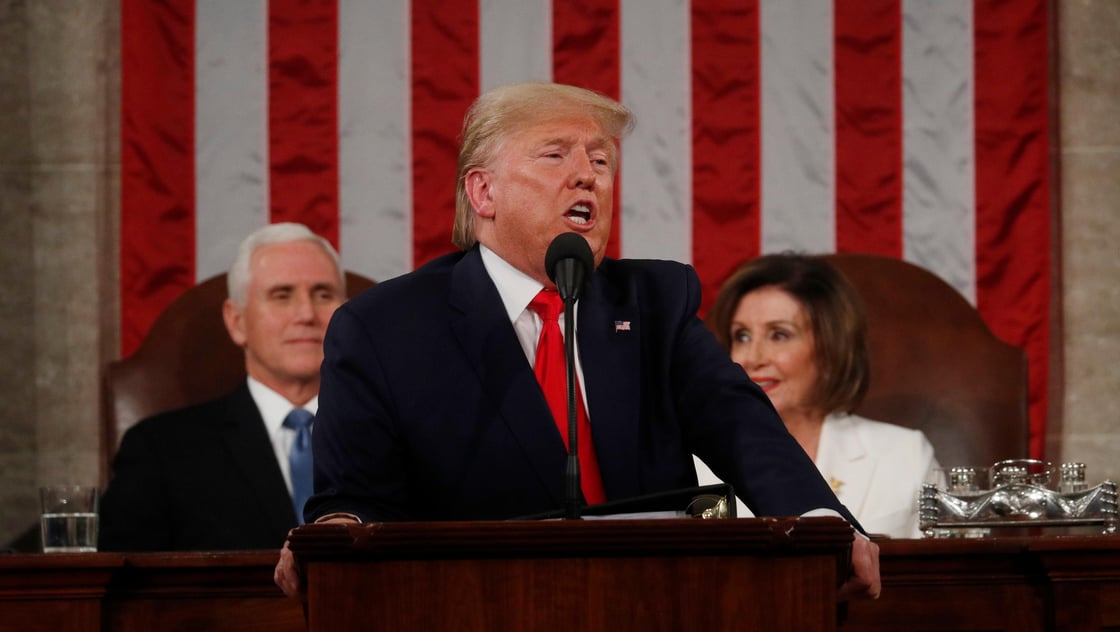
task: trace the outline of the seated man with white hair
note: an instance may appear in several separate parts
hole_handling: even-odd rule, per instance
[[[219,399],[145,419],[125,433],[113,464],[113,477],[101,503],[99,549],[107,551],[153,551],[275,549],[282,545],[289,530],[302,522],[302,506],[311,492],[310,425],[317,411],[323,335],[332,314],[344,299],[345,285],[339,256],[329,242],[300,224],[284,223],[265,226],[244,239],[228,275],[229,297],[223,305],[223,320],[233,341],[244,350],[247,380],[231,393]]]

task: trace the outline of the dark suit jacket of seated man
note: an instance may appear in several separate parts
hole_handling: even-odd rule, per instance
[[[231,394],[207,403],[150,417],[127,430],[114,461],[114,478],[102,501],[99,549],[113,551],[229,550],[275,548],[282,544],[289,530],[298,525],[292,501],[261,415],[245,384]]]
[[[244,240],[229,273],[230,297],[223,306],[223,318],[233,341],[244,349],[249,380],[226,397],[143,420],[125,433],[113,464],[114,476],[101,502],[99,545],[102,550],[223,550],[279,548],[290,529],[298,525],[287,456],[296,432],[281,425],[293,407],[316,413],[323,335],[330,317],[345,295],[340,261],[331,244],[300,224],[281,223],[262,227]]]

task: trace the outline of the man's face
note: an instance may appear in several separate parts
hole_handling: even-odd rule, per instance
[[[520,128],[507,136],[490,165],[467,173],[467,190],[476,214],[478,240],[515,267],[547,285],[552,285],[544,269],[545,253],[552,240],[563,232],[578,232],[588,241],[597,267],[604,256],[612,220],[614,179],[617,163],[615,146],[593,118],[578,115],[547,120]]]
[[[334,262],[321,246],[310,240],[260,246],[254,251],[250,264],[251,274],[244,306],[239,308],[229,299],[224,308],[226,326],[234,342],[244,348],[248,374],[283,395],[289,388],[318,384],[320,366],[323,358],[322,343],[325,330],[333,311],[341,304],[344,294]]]

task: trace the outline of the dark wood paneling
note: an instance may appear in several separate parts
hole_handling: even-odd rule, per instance
[[[0,556],[0,631],[25,632],[97,631],[132,632],[198,631],[219,632],[302,632],[307,628],[301,603],[285,597],[271,579],[278,551],[218,553],[70,554],[17,554]]]
[[[391,630],[727,630],[835,630],[837,615],[836,595],[852,538],[851,528],[838,518],[809,519],[586,521],[309,525],[293,531],[290,547],[306,567],[311,632],[360,628],[372,620]]]
[[[545,527],[531,555],[533,530],[515,526],[501,540],[468,524],[391,525],[300,530],[298,539],[329,564],[307,567],[318,590],[358,605],[326,612],[349,629],[367,629],[375,621],[380,629],[543,629],[534,623],[546,619],[562,629],[660,630],[727,629],[781,629],[795,613],[834,619],[837,605],[820,596],[834,593],[838,561],[813,559],[838,541],[822,530],[801,542],[782,535],[783,523],[772,523],[773,530],[743,521],[688,521],[676,526],[659,521],[621,526]],[[880,600],[851,602],[841,609],[840,631],[1021,630],[1120,630],[1120,536],[1042,536],[962,540],[888,540],[880,542],[883,592]],[[159,632],[180,630],[297,632],[307,629],[302,602],[284,597],[272,582],[276,551],[216,553],[74,554],[0,554],[0,632],[77,631]]]

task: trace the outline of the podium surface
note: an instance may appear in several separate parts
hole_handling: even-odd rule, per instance
[[[837,623],[837,589],[846,572],[853,532],[841,518],[765,519],[721,520],[686,519],[336,524],[305,525],[292,532],[289,542],[307,581],[309,630],[365,629],[372,625],[392,630],[675,630],[764,629],[835,630]]]

